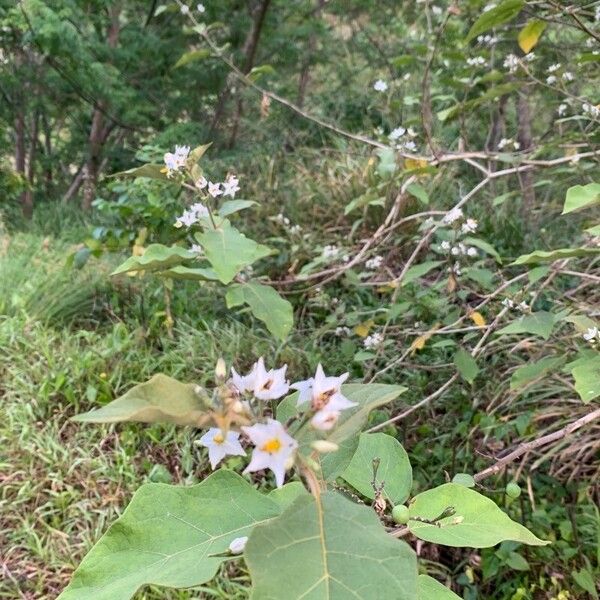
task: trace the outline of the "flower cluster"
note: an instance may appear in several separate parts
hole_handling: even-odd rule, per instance
[[[375,349],[382,345],[384,341],[384,337],[382,333],[376,332],[372,334],[367,336],[363,341],[363,346],[367,349]]]
[[[529,306],[524,300],[518,303],[509,298],[505,298],[502,302],[503,306],[509,309],[513,309],[519,311],[523,313],[529,311]]]
[[[179,217],[177,219],[174,226],[179,228],[183,226],[189,227],[196,223],[203,218],[207,218],[209,215],[208,208],[198,201],[192,205],[189,209],[185,210],[183,214]]]
[[[384,261],[383,256],[379,255],[377,255],[365,261],[365,267],[370,270],[376,270],[380,268]]]
[[[388,85],[384,80],[380,79],[378,79],[374,84],[373,86],[374,90],[378,91],[379,92],[383,92],[387,91],[388,87]]]
[[[336,377],[326,376],[320,363],[313,378],[291,384],[286,378],[287,365],[277,369],[267,369],[261,356],[246,375],[239,374],[232,366],[231,376],[226,385],[229,394],[227,403],[239,417],[236,422],[242,423],[239,432],[229,428],[231,418],[224,417],[222,413],[216,413],[214,420],[219,426],[210,428],[197,442],[208,449],[209,460],[213,470],[227,456],[247,456],[240,440],[240,435],[253,446],[251,459],[243,473],[250,473],[267,469],[273,471],[278,488],[283,485],[286,471],[292,467],[299,444],[287,431],[283,424],[271,417],[263,417],[264,402],[283,398],[292,388],[299,391],[298,406],[304,407],[310,417],[310,423],[313,428],[323,431],[330,430],[337,422],[342,411],[357,405],[342,394],[341,386],[348,377],[348,373]],[[257,404],[261,409],[254,414]]]
[[[479,66],[483,66],[487,65],[487,62],[485,58],[481,56],[477,56],[475,57],[471,57],[466,60],[468,66],[474,67]]]
[[[592,345],[597,345],[600,341],[600,333],[599,328],[595,326],[587,329],[587,331],[582,335],[583,339],[590,343]]]
[[[206,190],[211,197],[216,198],[222,195],[225,197],[229,196],[234,199],[236,193],[240,190],[238,178],[233,175],[229,175],[226,181],[221,183],[217,182],[216,183],[209,181],[205,178],[201,177],[195,182],[195,186],[200,190],[208,189]]]
[[[170,177],[181,169],[185,167],[186,162],[190,151],[190,146],[180,146],[176,145],[174,153],[168,152],[164,154],[164,160],[166,168],[167,176]]]
[[[515,141],[511,138],[503,138],[499,141],[498,145],[498,149],[501,150],[510,145],[512,145],[515,150],[519,150],[520,148],[520,143],[516,141]]]
[[[498,37],[487,34],[488,35],[481,35],[477,37],[477,41],[478,43],[483,45],[490,46],[490,47],[494,45],[499,41]]]

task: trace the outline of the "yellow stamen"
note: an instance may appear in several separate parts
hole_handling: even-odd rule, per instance
[[[216,434],[213,438],[213,442],[217,444],[222,444],[225,440],[222,434]]]
[[[280,450],[282,444],[278,438],[272,438],[265,443],[260,449],[265,452],[272,453],[276,452]]]

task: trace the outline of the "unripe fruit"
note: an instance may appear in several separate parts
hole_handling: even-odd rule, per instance
[[[515,482],[510,482],[506,487],[506,492],[505,490],[506,495],[510,498],[515,499],[519,497],[521,493],[521,489],[519,485]]]
[[[393,507],[392,513],[392,517],[394,521],[398,524],[403,525],[409,522],[409,508],[405,505],[401,504]]]

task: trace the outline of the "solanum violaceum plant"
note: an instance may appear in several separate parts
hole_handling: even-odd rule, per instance
[[[224,561],[244,559],[252,580],[252,599],[330,599],[435,600],[459,597],[419,569],[416,552],[402,537],[410,535],[435,544],[484,548],[508,539],[535,546],[547,543],[510,518],[491,500],[457,480],[411,496],[412,470],[406,452],[396,439],[384,433],[361,433],[370,411],[394,400],[406,389],[395,385],[346,383],[349,373],[332,377],[319,364],[313,377],[292,384],[287,378],[287,365],[269,369],[261,357],[244,376],[231,367],[229,378],[224,360],[217,361],[213,391],[159,374],[106,406],[75,417],[82,422],[166,422],[202,429],[196,444],[206,448],[213,474],[197,485],[183,486],[149,483],[139,488],[125,511],[88,553],[60,598],[64,600],[117,600],[131,598],[142,586],[150,584],[178,588],[197,586],[211,579]],[[236,472],[241,459],[244,465],[241,475]]]

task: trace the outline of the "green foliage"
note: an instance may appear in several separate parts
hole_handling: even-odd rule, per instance
[[[474,358],[467,352],[463,349],[459,348],[454,357],[454,362],[462,378],[468,382],[473,383],[479,372],[479,368]]]
[[[430,576],[421,574],[418,578],[418,600],[458,600],[460,597],[455,594],[448,588]]]
[[[480,16],[472,26],[465,41],[469,41],[497,26],[515,19],[525,5],[525,0],[503,0],[499,4],[484,12]]]

